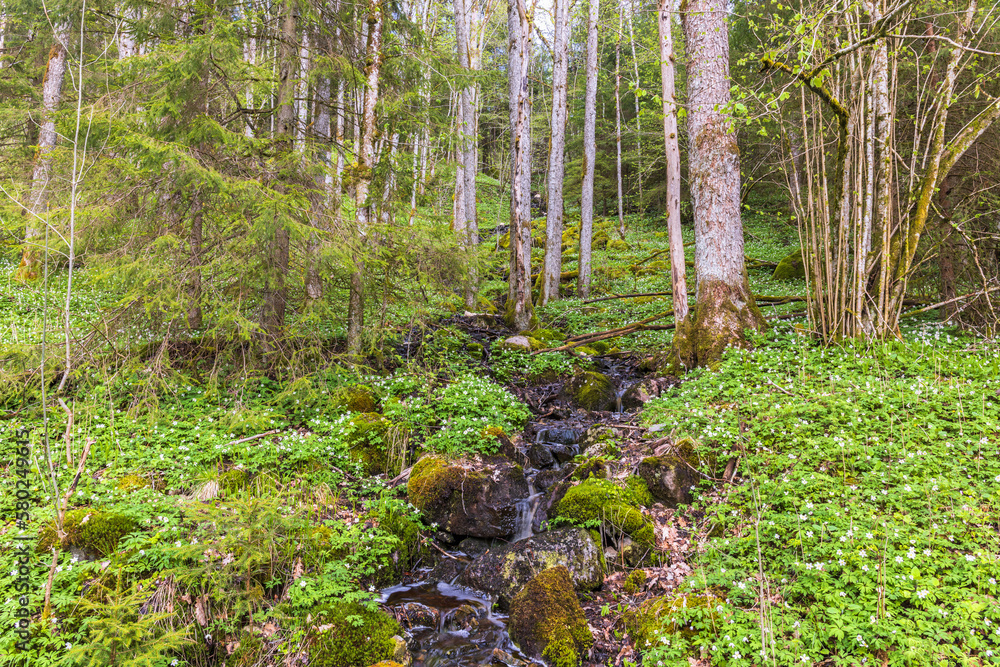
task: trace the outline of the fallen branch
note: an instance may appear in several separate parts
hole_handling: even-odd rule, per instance
[[[910,317],[930,310],[934,310],[946,305],[967,299],[986,295],[994,291],[1000,290],[1000,286],[995,286],[990,288],[967,294],[958,296],[945,301],[929,305],[925,307],[905,313],[900,317]]]
[[[240,439],[228,442],[225,446],[230,446],[239,444],[259,439],[267,436],[276,434],[280,432],[280,429],[274,429],[269,431],[255,435]]]

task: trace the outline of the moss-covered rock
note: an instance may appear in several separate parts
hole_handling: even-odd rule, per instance
[[[697,471],[702,463],[696,451],[694,442],[689,439],[683,439],[674,444],[672,452],[656,457],[647,457],[640,462],[637,473],[646,483],[652,496],[669,507],[674,508],[680,505],[690,504],[693,498],[691,490],[701,479]]]
[[[595,541],[588,531],[580,528],[564,528],[558,530],[545,532],[520,541],[508,544],[496,544],[466,568],[458,580],[460,585],[486,592],[495,597],[501,609],[507,609],[517,592],[539,571],[558,566],[566,567],[575,590],[587,591],[599,588],[603,582],[604,569],[599,539]]]
[[[628,243],[622,240],[618,239],[610,239],[606,245],[606,249],[610,251],[627,251],[629,247]]]
[[[138,522],[131,518],[118,513],[82,508],[67,512],[64,517],[63,528],[66,536],[61,544],[65,547],[73,547],[90,554],[105,556],[115,552],[120,539],[139,528]],[[55,521],[47,524],[41,529],[37,546],[39,552],[47,551],[58,542]]]
[[[380,474],[387,471],[389,460],[388,448],[385,441],[385,437],[393,423],[381,415],[373,412],[357,414],[351,418],[352,431],[348,439],[348,445],[352,457],[361,462],[367,474],[372,475]]]
[[[574,591],[568,570],[563,566],[546,569],[528,582],[511,603],[510,632],[512,638],[527,655],[541,658],[554,667],[575,667],[580,664],[593,640],[582,609]]]
[[[143,488],[152,487],[152,483],[146,478],[139,475],[130,474],[119,478],[115,486],[117,490],[129,493]]]
[[[246,471],[234,468],[219,475],[218,480],[219,487],[223,492],[227,496],[238,492],[246,488],[249,480],[249,477]]]
[[[515,351],[530,352],[532,348],[531,342],[528,336],[518,335],[514,336],[510,336],[496,345],[501,350],[510,350]]]
[[[602,479],[606,479],[608,475],[606,460],[598,456],[597,458],[587,459],[576,468],[571,475],[571,479],[578,481],[582,481],[592,477]]]
[[[380,662],[395,659],[398,648],[397,638],[403,631],[394,618],[379,610],[370,610],[359,604],[337,604],[314,609],[310,615],[314,633],[309,651],[309,665],[316,667],[367,667]]]
[[[775,280],[800,280],[805,278],[805,271],[802,253],[801,249],[797,249],[785,257],[779,262],[772,275]]]
[[[380,528],[393,536],[397,540],[390,558],[391,564],[384,576],[388,579],[394,579],[409,569],[415,563],[421,552],[420,525],[404,514],[385,510],[376,515]],[[387,580],[380,583],[392,583]]]
[[[645,480],[636,475],[631,475],[625,481],[625,498],[632,504],[645,507],[650,507],[654,504],[655,500],[649,489]]]
[[[341,387],[335,390],[332,401],[333,405],[343,410],[359,413],[374,413],[377,409],[377,404],[370,389],[361,385],[350,385],[352,386]]]
[[[629,594],[635,594],[642,590],[645,585],[646,579],[646,574],[644,570],[638,569],[630,573],[625,579],[622,585],[623,591]]]
[[[591,371],[581,371],[568,382],[565,387],[565,392],[573,402],[582,408],[589,410],[612,410],[616,405],[616,391],[613,383],[606,375]]]
[[[627,611],[622,617],[627,631],[634,641],[637,648],[644,649],[658,643],[662,637],[679,632],[689,636],[693,633],[689,630],[683,629],[683,614],[688,609],[704,609],[716,604],[718,599],[711,590],[704,594],[687,594],[674,597],[660,597],[645,601],[638,608]]]
[[[640,512],[636,504],[630,501],[628,493],[611,481],[591,478],[567,490],[565,494],[556,507],[556,515],[580,525],[595,521],[601,522],[608,531],[628,536],[641,547],[650,548],[655,545],[655,535],[652,522]]]
[[[518,512],[516,503],[528,497],[528,484],[521,467],[502,457],[472,458],[450,461],[435,455],[421,457],[411,472],[407,487],[410,502],[424,513],[430,522],[436,523],[444,530],[456,535],[489,538],[506,536],[513,533]]]

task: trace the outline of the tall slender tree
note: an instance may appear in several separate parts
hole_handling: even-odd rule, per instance
[[[525,0],[508,0],[508,82],[511,135],[511,178],[510,253],[509,286],[505,315],[506,323],[520,331],[529,328],[533,315],[530,279],[531,266],[530,169],[530,108],[528,71],[531,43],[531,22]]]
[[[584,151],[584,168],[581,201],[581,224],[579,246],[578,296],[586,299],[590,293],[593,219],[593,204],[596,152],[596,105],[598,69],[598,34],[599,0],[589,0],[587,20],[586,67],[586,83],[583,137]]]
[[[688,95],[689,179],[695,218],[695,238],[696,305],[690,318],[678,323],[673,349],[680,364],[688,368],[715,363],[727,347],[744,342],[744,329],[761,329],[765,324],[750,290],[744,259],[744,244],[740,208],[740,172],[738,147],[725,108],[730,101],[729,38],[726,22],[727,0],[688,0],[682,13],[688,60]]]
[[[563,219],[563,182],[565,174],[565,141],[568,101],[567,97],[569,49],[569,0],[555,0],[553,50],[553,89],[551,115],[547,187],[547,210],[545,255],[538,304],[543,305],[559,298],[560,279],[562,260],[561,252]]]
[[[680,158],[675,80],[675,61],[672,31],[672,0],[658,0],[658,29],[661,78],[666,168],[666,216],[669,238],[674,315],[677,322],[685,321],[688,316],[688,302],[686,280],[686,267],[680,215],[681,162]]]

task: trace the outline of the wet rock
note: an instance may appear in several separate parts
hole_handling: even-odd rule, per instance
[[[418,627],[427,627],[434,628],[438,627],[440,616],[440,612],[433,608],[418,602],[408,602],[399,607],[398,616],[400,620],[407,628]]]
[[[566,445],[573,445],[577,444],[582,434],[580,430],[571,428],[544,428],[537,431],[536,436],[536,441],[546,443]]]
[[[578,448],[574,445],[549,445],[548,449],[551,455],[561,464],[565,463],[573,459],[578,454]]]
[[[518,513],[517,502],[528,497],[528,484],[522,468],[501,457],[488,459],[474,458],[450,461],[435,455],[429,455],[420,459],[412,470],[407,486],[409,501],[424,513],[430,522],[436,523],[444,530],[457,535],[490,538],[512,535]]]
[[[593,411],[612,410],[616,407],[617,399],[615,387],[610,378],[604,374],[591,371],[581,371],[566,383],[564,390],[568,398],[575,404],[584,409]]]
[[[585,453],[589,456],[595,457],[600,456],[608,458],[614,458],[618,456],[618,447],[616,443],[621,439],[621,435],[613,427],[596,424],[586,431],[581,437],[579,444],[580,453]]]
[[[408,649],[406,642],[402,637],[397,635],[391,638],[394,646],[392,660],[390,661],[396,663],[404,667],[409,667],[413,662],[412,657]]]
[[[475,558],[484,553],[491,547],[491,542],[486,540],[470,537],[462,540],[458,545],[459,550],[471,557]]]
[[[696,470],[699,460],[690,441],[682,440],[675,445],[673,452],[657,457],[648,457],[640,462],[637,473],[646,483],[653,497],[671,508],[690,503],[693,500],[691,490],[699,481],[700,477]]]
[[[442,557],[427,574],[427,579],[434,581],[451,582],[457,579],[462,573],[468,565],[469,561],[450,558]]]
[[[580,523],[597,520],[601,521],[607,534],[628,536],[645,548],[652,547],[655,543],[655,536],[652,522],[639,511],[636,499],[629,489],[623,488],[608,480],[592,478],[568,489],[556,508],[556,514]]]
[[[528,451],[527,457],[531,466],[537,469],[541,469],[550,467],[556,462],[552,452],[546,446],[539,443],[533,443]]]
[[[641,408],[647,403],[659,395],[658,388],[651,380],[643,380],[632,385],[622,394],[622,408],[625,410],[632,410]]]
[[[492,664],[497,665],[505,665],[508,667],[522,667],[528,663],[515,657],[508,652],[496,647],[492,653]]]
[[[540,657],[555,665],[566,666],[579,664],[594,641],[580,603],[575,594],[569,572],[565,567],[559,566],[544,570],[528,582],[511,603],[510,620],[510,634],[523,652],[533,657]]]
[[[467,568],[456,583],[496,596],[500,609],[506,609],[517,592],[539,571],[556,566],[566,567],[574,587],[579,590],[594,590],[602,585],[604,572],[601,560],[600,547],[586,530],[579,528],[567,528],[536,535],[516,543],[496,545]]]
[[[534,485],[537,490],[541,491],[545,491],[561,480],[566,474],[566,472],[558,469],[551,470],[545,470],[538,473],[534,479]]]
[[[460,540],[460,538],[449,532],[444,530],[438,530],[434,532],[433,536],[435,540],[447,546],[455,546]]]

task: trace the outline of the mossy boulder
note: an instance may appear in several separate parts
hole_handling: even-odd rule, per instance
[[[615,387],[612,381],[604,374],[592,371],[581,371],[568,381],[565,386],[565,393],[579,407],[589,410],[610,410],[615,408],[617,400]]]
[[[700,480],[698,469],[702,463],[695,449],[694,441],[687,439],[683,439],[675,443],[672,451],[664,455],[648,457],[642,460],[638,467],[637,474],[645,481],[650,493],[657,500],[672,508],[693,502],[692,489]]]
[[[143,488],[151,487],[154,485],[145,477],[134,474],[130,474],[119,478],[115,486],[117,490],[129,493],[136,491]]]
[[[393,617],[379,610],[371,610],[359,604],[337,604],[315,608],[310,615],[314,635],[310,646],[308,664],[314,667],[365,667],[396,658],[398,651],[398,639],[403,630]]]
[[[335,390],[332,402],[336,407],[350,412],[363,413],[373,413],[377,411],[377,404],[370,389],[361,385],[350,385],[352,386],[341,387]]]
[[[572,527],[542,533],[514,543],[495,545],[469,565],[457,581],[460,585],[486,592],[495,597],[501,609],[507,609],[517,592],[539,571],[558,566],[564,567],[569,575],[574,589],[580,591],[594,590],[602,586],[604,573],[600,546],[585,529]]]
[[[629,594],[636,594],[644,588],[646,581],[646,574],[644,570],[638,569],[630,573],[625,579],[622,585],[623,591]]]
[[[418,461],[411,472],[407,487],[410,502],[424,513],[430,522],[437,523],[440,528],[456,535],[489,538],[508,536],[513,533],[518,512],[517,504],[528,497],[528,484],[522,468],[502,457],[472,458],[451,461],[435,455],[426,455]]]
[[[652,521],[644,516],[639,509],[634,497],[626,490],[609,480],[591,478],[575,486],[569,488],[555,509],[555,515],[579,524],[585,524],[595,521],[602,523],[606,531],[628,536],[642,548],[652,548],[655,544],[655,535]]]
[[[581,663],[593,641],[585,616],[574,591],[569,572],[565,567],[560,566],[544,570],[528,582],[511,603],[510,620],[510,635],[526,655],[543,658],[551,667],[575,667]]]
[[[785,257],[779,262],[772,275],[775,280],[800,280],[805,278],[805,270],[802,253],[801,249],[797,249]]]
[[[352,430],[347,440],[351,456],[362,463],[366,473],[370,475],[376,475],[387,471],[389,460],[388,448],[384,438],[392,426],[392,422],[374,411],[354,415],[350,421]]]
[[[507,338],[497,345],[500,350],[506,350],[528,352],[532,351],[532,345],[528,336],[520,335],[515,335]]]
[[[591,478],[607,479],[608,474],[607,465],[607,461],[600,457],[587,459],[576,468],[571,475],[571,479],[578,481],[582,481]]]
[[[675,597],[660,597],[645,601],[638,608],[627,611],[623,616],[625,628],[633,639],[637,648],[644,649],[658,643],[662,638],[672,634],[681,633],[688,636],[693,635],[692,631],[683,629],[687,609],[705,609],[718,603],[718,598],[710,588],[708,593],[679,595]]]
[[[618,239],[610,239],[606,245],[606,249],[610,251],[627,251],[629,247],[628,243],[622,240]]]
[[[61,545],[82,551],[87,556],[106,556],[114,553],[121,538],[138,529],[139,525],[136,520],[118,513],[84,508],[68,511],[64,516],[63,529],[66,535]],[[46,552],[59,541],[54,520],[41,529],[36,549],[40,552]]]

